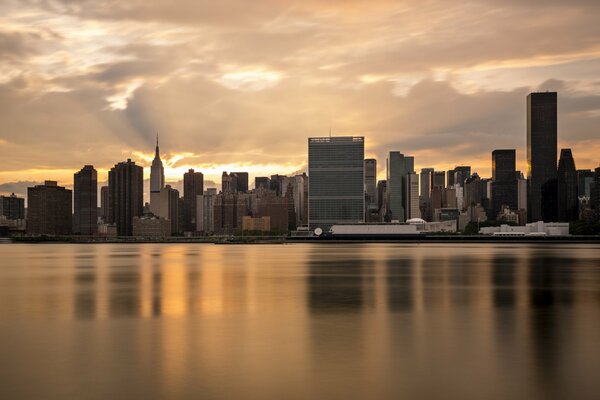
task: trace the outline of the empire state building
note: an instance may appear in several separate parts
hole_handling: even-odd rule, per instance
[[[151,168],[150,179],[150,208],[152,212],[156,215],[158,215],[159,206],[160,192],[164,187],[165,183],[164,169],[163,164],[160,158],[158,139],[158,133],[157,136],[155,153],[155,157],[152,162]]]

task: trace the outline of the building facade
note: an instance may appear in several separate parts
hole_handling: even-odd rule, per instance
[[[186,232],[192,232],[196,231],[197,223],[197,200],[198,196],[202,195],[204,191],[204,178],[202,172],[195,172],[194,169],[189,169],[188,172],[184,173],[183,186],[184,195],[183,196],[183,209],[181,210],[183,219],[183,224],[182,229]]]
[[[557,171],[558,177],[558,222],[568,222],[578,220],[578,180],[575,162],[571,149],[561,149],[560,157]]]
[[[129,159],[127,161],[116,164],[109,172],[108,176],[109,180],[109,215],[108,222],[116,224],[118,236],[131,236],[133,233],[132,222],[134,217],[141,217],[143,214],[143,168],[137,165]],[[160,190],[155,200],[156,207],[158,208],[160,194]]]
[[[365,193],[366,211],[373,210],[377,208],[377,163],[376,159],[365,159],[364,171]]]
[[[527,153],[528,203],[528,218],[529,222],[544,221],[548,222],[557,220],[557,92],[546,92],[544,93],[530,93],[527,98]]]
[[[24,198],[17,197],[13,192],[10,196],[0,196],[0,215],[4,217],[9,220],[21,220],[25,219]]]
[[[311,230],[319,227],[325,230],[335,223],[346,222],[364,222],[364,137],[322,137],[308,139],[309,213],[309,226]]]
[[[98,213],[97,178],[97,172],[92,165],[86,165],[81,170],[74,174],[74,196],[73,233],[81,235],[96,235],[98,224]]]
[[[518,185],[516,171],[516,151],[512,148],[492,151],[492,174],[491,193],[492,211],[491,216],[494,220],[501,211],[504,206],[509,207],[510,210],[515,211],[519,209],[518,202]]]
[[[27,233],[35,235],[69,235],[72,231],[72,191],[63,187],[57,185],[57,181],[45,181],[44,185],[39,185],[28,188]]]

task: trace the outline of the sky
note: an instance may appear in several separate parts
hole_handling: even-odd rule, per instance
[[[431,167],[442,170],[468,164],[483,177],[491,175],[491,153],[494,149],[517,148],[518,168],[526,170],[526,95],[532,91],[558,91],[559,147],[572,148],[578,169],[597,167],[600,162],[600,1],[594,0],[513,0],[443,1],[333,0],[329,1],[231,0],[0,0],[0,192],[24,193],[25,187],[48,178],[72,186],[73,173],[87,163],[97,167],[100,181],[106,181],[107,171],[116,163],[130,158],[144,166],[147,179],[158,131],[167,180],[178,181],[189,167],[204,172],[208,185],[220,180],[221,171],[248,171],[250,176],[292,173],[306,169],[307,137],[334,135],[365,135],[366,156],[377,158],[379,177],[384,178],[386,153],[396,150],[415,157],[416,168]]]

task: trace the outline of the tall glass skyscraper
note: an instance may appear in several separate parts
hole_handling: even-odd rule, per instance
[[[364,137],[321,137],[308,139],[309,207],[309,227],[312,231],[318,227],[327,231],[333,224],[346,222],[351,223],[364,222]]]
[[[529,222],[542,221],[550,222],[557,220],[557,92],[544,92],[542,93],[532,93],[527,96],[527,175],[529,183],[528,190],[528,218]]]

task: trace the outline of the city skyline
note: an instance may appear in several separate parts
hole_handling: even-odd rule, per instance
[[[326,136],[330,129],[337,136],[354,135],[366,137],[365,157],[384,160],[389,150],[415,155],[417,171],[426,166],[445,171],[465,163],[484,176],[490,176],[489,152],[498,148],[517,148],[517,170],[525,171],[525,95],[533,91],[559,91],[558,147],[572,149],[579,168],[595,168],[600,147],[596,140],[600,123],[599,47],[600,30],[594,18],[599,5],[582,2],[552,3],[536,8],[536,23],[530,21],[532,5],[491,1],[452,5],[357,1],[339,7],[307,1],[293,6],[261,2],[242,16],[228,11],[231,3],[169,7],[167,2],[134,2],[125,7],[115,2],[94,1],[79,5],[64,1],[43,2],[7,1],[1,5],[0,44],[1,66],[0,95],[0,156],[4,161],[0,176],[0,192],[10,182],[26,181],[39,183],[50,177],[65,185],[81,166],[92,163],[102,178],[115,162],[131,158],[147,169],[152,160],[156,130],[161,133],[166,180],[179,180],[190,167],[203,172],[207,180],[218,182],[221,171],[248,171],[251,177],[276,173],[287,175],[306,169],[304,142],[310,136]],[[378,163],[378,178],[386,176],[382,161]]]

